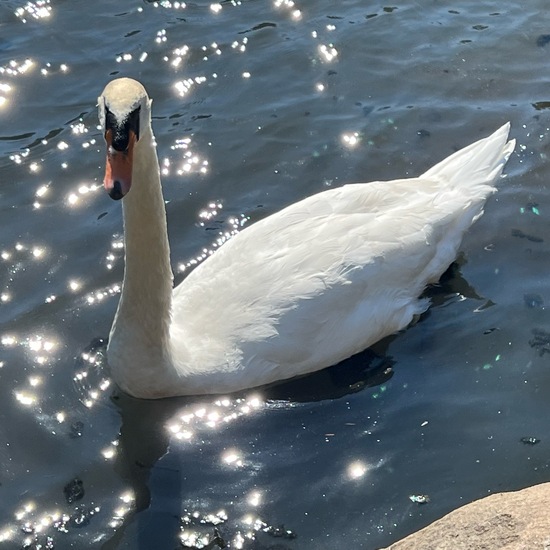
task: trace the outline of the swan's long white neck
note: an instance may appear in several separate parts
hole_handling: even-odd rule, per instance
[[[168,358],[169,348],[169,334],[173,276],[170,265],[165,206],[161,188],[158,162],[153,135],[149,125],[142,133],[135,147],[132,186],[130,190],[123,200],[123,209],[125,244],[125,269],[121,297],[111,332],[110,340],[118,340],[138,352],[149,356],[151,369],[161,368]]]

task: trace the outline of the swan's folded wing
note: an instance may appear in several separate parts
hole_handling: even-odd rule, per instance
[[[462,235],[446,239],[449,228],[455,224],[447,196],[443,202],[434,197],[433,181],[404,180],[390,183],[409,187],[409,202],[396,198],[400,193],[391,193],[384,206],[380,208],[380,200],[369,202],[371,192],[388,195],[388,183],[348,186],[308,198],[250,227],[232,239],[203,264],[199,265],[174,292],[173,316],[174,340],[180,338],[197,347],[192,355],[211,368],[220,362],[243,368],[241,361],[253,358],[267,368],[285,368],[285,377],[302,374],[307,365],[332,364],[368,346],[382,337],[407,325],[415,314],[426,309],[426,303],[418,299],[427,281],[439,276],[453,260]],[[411,197],[410,186],[416,183],[427,187]]]

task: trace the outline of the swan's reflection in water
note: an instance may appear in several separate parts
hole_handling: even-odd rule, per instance
[[[177,532],[182,546],[193,548],[219,548],[222,540],[231,541],[231,548],[258,548],[257,535],[294,539],[294,531],[276,523],[272,525],[261,516],[260,509],[266,497],[255,481],[263,467],[261,451],[243,435],[242,442],[248,449],[240,448],[227,429],[235,420],[261,422],[261,416],[270,412],[298,407],[316,400],[334,399],[367,387],[383,384],[392,376],[391,360],[367,351],[337,366],[306,377],[238,396],[211,398],[174,398],[155,401],[138,400],[117,391],[113,397],[122,417],[122,425],[114,459],[114,468],[133,495],[132,507],[118,523],[113,534],[102,548],[113,549],[131,537],[136,548],[171,547]],[[209,507],[225,500],[232,511]],[[354,477],[358,479],[359,463],[353,467]],[[202,494],[200,501],[186,496]],[[196,462],[185,467],[187,459]],[[227,494],[229,486],[235,494]]]

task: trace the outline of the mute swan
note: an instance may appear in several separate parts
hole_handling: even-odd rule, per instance
[[[113,200],[124,198],[125,266],[121,297],[109,337],[107,357],[114,381],[129,395],[146,398],[233,392],[316,371],[335,364],[408,325],[415,315],[427,310],[428,300],[419,298],[428,283],[434,283],[454,260],[465,230],[482,215],[484,204],[514,147],[514,140],[508,141],[509,123],[489,136],[449,156],[418,178],[350,185],[327,190],[297,202],[241,231],[194,270],[173,290],[166,221],[155,143],[151,126],[151,101],[141,83],[122,77],[109,83],[99,98],[99,116],[108,149],[104,186]]]

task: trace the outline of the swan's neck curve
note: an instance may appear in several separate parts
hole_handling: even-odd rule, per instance
[[[121,297],[110,334],[109,345],[109,359],[114,377],[119,383],[130,378],[140,378],[136,373],[116,372],[129,364],[144,365],[153,372],[162,369],[170,360],[169,331],[171,316],[172,285],[173,279],[170,263],[165,206],[161,188],[158,160],[153,135],[149,125],[135,147],[131,189],[123,200],[123,209],[125,248],[125,266]],[[128,353],[136,358],[130,359]]]

